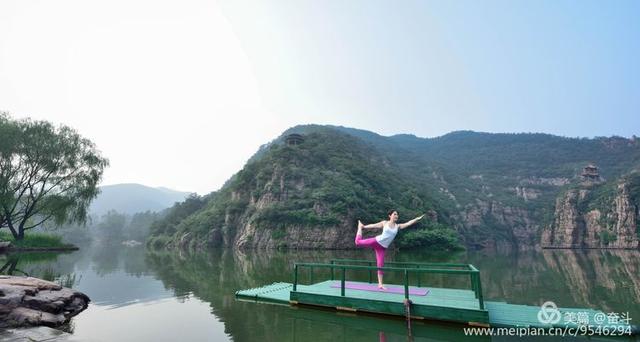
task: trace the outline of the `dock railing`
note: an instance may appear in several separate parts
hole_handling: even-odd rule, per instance
[[[369,271],[370,283],[372,279],[372,271],[398,272],[403,273],[404,297],[409,300],[409,274],[421,274],[426,273],[452,275],[468,275],[470,278],[471,289],[478,300],[480,309],[484,311],[484,304],[479,270],[471,264],[439,263],[390,262],[386,262],[387,265],[399,266],[403,265],[406,267],[381,267],[373,266],[374,261],[343,259],[334,259],[328,263],[294,263],[294,269],[293,292],[297,291],[299,269],[304,268],[309,268],[311,282],[313,282],[313,273],[314,269],[329,268],[331,273],[331,280],[335,280],[334,273],[336,269],[341,271],[341,296],[345,296],[346,270],[365,270]],[[355,264],[367,264],[366,266]]]

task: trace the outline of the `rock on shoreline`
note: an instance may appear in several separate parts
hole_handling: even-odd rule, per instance
[[[56,327],[68,322],[70,318],[86,309],[90,300],[85,294],[61,286],[55,283],[32,277],[0,276],[0,328],[44,325],[52,327]]]

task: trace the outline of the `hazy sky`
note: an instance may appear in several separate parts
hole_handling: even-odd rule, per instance
[[[102,184],[133,182],[204,194],[219,188],[262,145],[293,125],[311,123],[342,125],[370,130],[385,135],[409,133],[428,138],[456,130],[499,132],[542,132],[568,136],[640,135],[640,1],[354,1],[126,0],[1,0],[0,5],[0,109],[18,117],[30,117],[70,125],[95,142],[111,163]]]

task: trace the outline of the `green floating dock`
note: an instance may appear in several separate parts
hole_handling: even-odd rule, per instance
[[[555,324],[541,323],[538,317],[541,307],[535,306],[519,305],[483,300],[479,272],[473,265],[461,264],[387,263],[396,267],[379,268],[386,272],[401,272],[404,276],[404,284],[386,286],[403,287],[403,293],[394,293],[353,289],[346,285],[346,270],[365,270],[371,273],[379,269],[367,261],[338,259],[326,264],[296,263],[294,267],[294,283],[275,283],[257,288],[236,291],[237,299],[293,305],[299,304],[334,308],[339,310],[355,312],[359,311],[386,315],[407,316],[406,299],[410,300],[409,311],[412,319],[438,320],[487,327],[542,328],[560,327],[579,328],[579,324],[562,320]],[[413,286],[409,286],[409,274],[422,273],[469,275],[471,289],[459,289]],[[558,308],[562,318],[573,315],[589,322],[589,328],[637,334],[638,328],[624,322],[610,322],[606,320],[597,324],[596,316],[602,317],[607,314],[597,310],[578,308]],[[298,283],[298,271],[303,268],[308,268],[311,275],[317,269],[331,269],[331,279],[305,285]],[[429,292],[423,296],[410,294],[425,287]],[[366,285],[372,282],[371,275],[369,282],[359,282],[349,281],[348,283]],[[336,270],[341,277],[335,277]]]

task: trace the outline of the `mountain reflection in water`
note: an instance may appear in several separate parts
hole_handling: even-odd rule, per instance
[[[86,293],[93,301],[88,309],[73,319],[70,329],[77,340],[105,341],[222,340],[247,341],[304,341],[347,340],[352,341],[407,340],[407,328],[404,320],[307,308],[239,301],[234,298],[235,291],[277,282],[291,282],[293,263],[298,262],[325,262],[337,258],[372,259],[372,254],[362,250],[348,251],[265,251],[218,249],[207,253],[151,252],[140,246],[131,248],[116,245],[85,248],[73,253],[63,254],[22,253],[0,256],[0,269],[4,274],[29,275],[55,281]],[[632,320],[640,316],[640,252],[608,250],[546,250],[503,252],[480,251],[454,254],[434,254],[416,251],[402,251],[388,254],[387,260],[420,262],[470,262],[480,269],[486,299],[520,304],[537,305],[550,300],[563,307],[584,307],[597,308],[607,312],[628,313]],[[488,338],[464,336],[462,326],[430,322],[413,321],[411,334],[414,340],[483,340]],[[426,275],[420,279],[423,286],[467,288],[468,277]],[[329,278],[329,271],[315,270],[314,279]],[[367,280],[368,274],[355,272],[348,275],[352,279]],[[385,281],[401,283],[401,278],[388,274]],[[309,282],[309,274],[302,274],[300,282]]]

